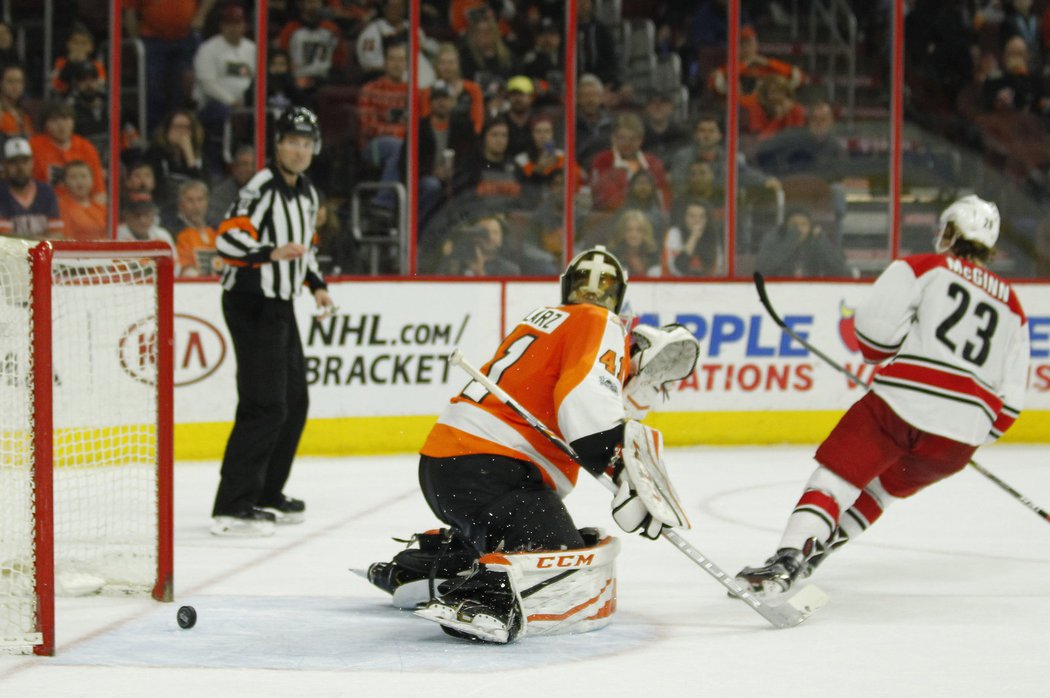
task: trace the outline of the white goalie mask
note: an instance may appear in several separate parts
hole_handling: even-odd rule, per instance
[[[945,234],[949,223],[953,223],[959,237],[981,244],[988,248],[993,248],[998,238],[1000,226],[1000,214],[996,205],[975,195],[968,195],[957,200],[943,211],[939,219],[939,232],[935,242],[935,248],[938,253],[942,253],[950,249],[955,240],[954,236],[946,238]]]
[[[602,306],[615,313],[619,313],[624,299],[627,283],[627,273],[614,255],[601,245],[596,246],[577,255],[570,263],[561,277],[561,299],[563,304],[586,303]]]

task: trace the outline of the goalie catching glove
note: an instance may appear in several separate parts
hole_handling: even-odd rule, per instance
[[[612,502],[612,515],[615,522],[626,532],[638,532],[646,538],[657,539],[665,528],[691,527],[667,474],[663,461],[663,440],[660,432],[631,419],[624,426],[624,444],[614,471],[614,480],[618,487]]]
[[[699,356],[699,343],[687,328],[679,324],[672,324],[659,328],[640,324],[631,331],[630,366],[630,377],[624,388],[624,401],[628,416],[632,419],[643,419],[659,398],[666,399],[668,394],[667,384],[682,380],[693,373]]]

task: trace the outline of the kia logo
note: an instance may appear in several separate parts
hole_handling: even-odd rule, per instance
[[[226,341],[220,330],[207,321],[196,316],[176,313],[174,317],[175,351],[174,361],[175,367],[175,386],[186,386],[203,380],[210,376],[222,365],[227,352]]]
[[[179,387],[199,382],[213,374],[222,364],[226,355],[226,341],[222,333],[211,323],[201,318],[191,315],[176,313],[174,317],[174,386]],[[153,383],[156,357],[156,324],[154,318],[148,318],[131,326],[120,340],[119,351],[121,366],[127,374],[136,380],[149,384]]]

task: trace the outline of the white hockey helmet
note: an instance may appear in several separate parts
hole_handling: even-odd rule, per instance
[[[561,299],[563,304],[582,303],[589,303],[607,308],[615,313],[619,313],[625,295],[627,283],[627,273],[617,258],[602,245],[596,246],[578,254],[570,263],[561,277]]]
[[[939,232],[934,245],[939,253],[949,250],[955,239],[945,239],[945,232],[949,222],[954,223],[954,227],[962,238],[976,242],[988,248],[993,248],[998,238],[1000,226],[1000,215],[996,204],[982,199],[975,195],[969,195],[956,200],[941,213],[939,220]]]

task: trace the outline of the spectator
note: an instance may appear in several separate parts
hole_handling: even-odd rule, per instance
[[[119,225],[117,231],[117,239],[123,241],[161,241],[167,243],[176,254],[175,263],[175,271],[176,275],[180,274],[177,251],[174,243],[169,232],[158,225],[158,206],[151,200],[133,200],[126,205],[122,212],[124,222]]]
[[[827,101],[817,101],[809,109],[805,128],[792,128],[784,130],[760,144],[756,150],[755,161],[764,171],[780,176],[800,173],[817,175],[829,182],[837,182],[843,179],[849,155],[835,133],[834,109]]]
[[[95,147],[83,137],[75,134],[75,114],[72,106],[62,102],[52,101],[44,107],[41,118],[42,132],[32,137],[30,141],[34,155],[34,177],[41,181],[56,183],[61,180],[63,168],[69,163],[75,161],[85,161],[92,169],[93,181],[93,198],[103,204],[106,200],[105,177],[102,169],[100,157]]]
[[[453,192],[469,202],[487,204],[496,211],[520,206],[521,185],[517,180],[514,170],[514,164],[507,151],[509,137],[507,123],[499,118],[487,123],[482,133],[479,148],[470,156],[464,159],[461,167],[457,167],[453,180]]]
[[[986,111],[995,111],[1000,97],[1004,96],[1006,90],[1014,108],[1020,111],[1038,112],[1046,110],[1040,108],[1039,100],[1043,97],[1039,74],[1033,74],[1029,67],[1029,50],[1023,38],[1016,35],[1007,41],[1003,48],[1002,57],[1002,69],[987,77],[982,88],[983,96],[983,106]]]
[[[360,132],[363,160],[381,170],[380,182],[400,182],[399,161],[407,129],[408,88],[406,80],[407,50],[404,44],[387,42],[385,48],[386,53],[385,72],[383,76],[366,84],[359,94],[358,109],[360,121]],[[395,207],[395,196],[391,190],[382,189],[372,202],[378,207],[389,211]]]
[[[476,81],[464,79],[461,74],[459,52],[453,43],[444,43],[438,48],[436,60],[437,79],[442,80],[453,101],[453,113],[469,116],[473,125],[475,133],[480,133],[485,121],[485,100],[480,86]],[[420,112],[422,117],[428,116],[430,112],[431,89],[421,91],[420,102]]]
[[[267,74],[267,109],[283,112],[293,106],[305,106],[309,99],[299,87],[291,71],[291,62],[288,52],[282,49],[276,48],[269,52]]]
[[[208,187],[204,182],[197,180],[189,180],[180,185],[178,191],[178,216],[170,225],[166,226],[169,231],[174,231],[177,253],[182,276],[217,275],[221,270],[221,260],[214,254],[207,254],[215,251],[217,234],[206,219],[208,207]]]
[[[764,56],[759,53],[757,35],[752,25],[742,26],[740,33],[739,67],[740,75],[740,91],[743,96],[754,91],[762,78],[772,75],[779,76],[786,80],[792,91],[808,81],[807,76],[798,68],[782,61]],[[727,66],[723,65],[710,73],[708,80],[708,89],[723,99],[728,95],[727,78]]]
[[[358,65],[365,71],[365,79],[370,80],[380,76],[384,70],[386,42],[392,40],[407,45],[409,27],[406,0],[385,0],[382,4],[382,15],[369,23],[357,38],[356,47]],[[436,55],[439,45],[437,41],[426,36],[421,27],[418,33],[418,44],[421,49],[418,62],[418,74],[417,87],[428,88],[435,78],[435,71],[427,56]]]
[[[345,67],[347,60],[346,48],[341,31],[336,24],[323,18],[323,0],[298,0],[298,18],[286,24],[279,34],[278,44],[281,49],[288,52],[291,60],[291,70],[298,87],[310,95],[318,87],[331,79],[333,71]]]
[[[594,0],[578,0],[577,5],[577,70],[579,74],[589,73],[598,77],[606,87],[615,89],[620,85],[619,62],[616,56],[614,39],[608,28],[597,19],[594,13]]]
[[[88,138],[97,149],[104,148],[108,140],[108,119],[109,113],[105,90],[105,82],[100,76],[93,62],[83,62],[75,65],[65,72],[72,83],[67,102],[73,106],[75,130],[76,134]]]
[[[105,67],[95,54],[95,48],[94,37],[85,25],[76,21],[72,26],[66,44],[66,54],[58,56],[55,60],[50,79],[51,90],[59,96],[67,96],[74,87],[76,71],[85,66],[93,67],[98,78],[102,84],[100,88],[105,89],[106,76]]]
[[[21,62],[15,45],[14,35],[10,26],[7,22],[0,21],[0,66],[18,64]]]
[[[33,151],[29,141],[19,135],[7,139],[3,145],[3,184],[0,188],[0,234],[39,239],[60,239],[64,231],[64,224],[61,217],[55,192],[47,182],[34,180]]]
[[[122,200],[123,204],[133,200],[153,200],[156,188],[156,179],[153,167],[147,160],[139,160],[127,165]]]
[[[645,126],[644,147],[645,151],[654,154],[666,164],[670,163],[675,152],[688,142],[690,134],[676,121],[673,94],[665,91],[659,91],[652,94],[645,104],[643,119]]]
[[[246,21],[243,7],[230,3],[222,9],[220,17],[220,32],[202,43],[194,58],[195,85],[194,96],[198,106],[198,118],[206,134],[207,160],[214,168],[223,162],[223,131],[232,111],[240,107],[248,106],[248,93],[255,76],[256,48],[255,42],[246,37]]]
[[[204,132],[194,113],[187,109],[177,109],[169,114],[155,131],[153,140],[144,157],[152,166],[156,179],[155,202],[167,216],[175,209],[178,185],[186,180],[204,178],[204,167],[203,152]]]
[[[767,75],[761,78],[755,91],[740,98],[740,108],[743,113],[743,128],[749,134],[762,141],[788,128],[805,126],[805,111],[795,100],[791,86],[786,79],[777,75]]]
[[[668,229],[669,222],[660,191],[650,170],[640,169],[632,175],[628,183],[627,195],[620,209],[622,211],[630,209],[640,211],[646,215],[655,234],[660,234]]]
[[[327,13],[340,27],[346,36],[358,36],[367,24],[377,16],[376,4],[375,0],[328,0]]]
[[[460,51],[461,67],[464,76],[485,85],[491,78],[497,77],[506,80],[518,72],[516,58],[501,37],[496,22],[489,18],[483,18],[473,23],[467,31]]]
[[[622,212],[617,219],[613,235],[608,244],[608,250],[620,260],[628,274],[628,278],[656,277],[661,274],[660,255],[660,247],[657,242],[650,222],[643,212],[629,209]]]
[[[976,124],[980,133],[985,157],[996,166],[1006,172],[1017,182],[1025,182],[1042,192],[1046,185],[1046,172],[1050,164],[1050,147],[1048,147],[1046,130],[1041,120],[1030,112],[1017,109],[1011,90],[1003,87],[996,100],[994,111],[976,116]]]
[[[79,241],[100,240],[108,237],[108,213],[106,205],[97,201],[92,198],[92,169],[83,161],[73,161],[67,165],[63,173],[62,185],[56,189],[61,217],[64,223],[64,234],[66,238]]]
[[[723,233],[716,231],[711,210],[703,200],[691,199],[675,207],[674,221],[665,238],[663,251],[664,273],[673,276],[703,277],[720,276],[725,274]]]
[[[532,142],[532,123],[534,116],[533,104],[534,94],[534,87],[531,79],[519,74],[508,81],[506,87],[508,97],[509,107],[504,115],[508,125],[509,133],[508,152],[513,156],[523,152],[528,149]]]
[[[550,116],[537,116],[532,120],[530,145],[524,151],[517,154],[514,159],[517,175],[522,184],[524,207],[531,209],[539,202],[552,179],[564,173],[565,163],[564,151],[558,148],[554,139],[554,125]]]
[[[1043,65],[1042,52],[1042,30],[1040,17],[1033,12],[1033,0],[1013,0],[1007,6],[1001,29],[1001,35],[1003,39],[1018,37],[1023,41],[1027,49],[1029,60],[1028,69],[1035,74],[1039,73]]]
[[[724,200],[724,192],[716,185],[714,170],[709,162],[702,161],[695,161],[689,165],[687,178],[682,182],[675,182],[675,189],[674,200],[694,199],[699,200],[712,207],[722,207]]]
[[[617,117],[611,139],[612,147],[597,154],[592,163],[590,180],[593,191],[595,208],[612,211],[621,207],[626,199],[629,179],[640,170],[648,170],[652,175],[660,194],[662,207],[666,210],[671,200],[671,194],[663,164],[657,157],[645,153],[640,149],[644,138],[644,126],[637,114],[625,113]]]
[[[129,37],[141,39],[145,47],[147,114],[147,129],[153,129],[166,113],[185,104],[192,84],[192,64],[199,42],[199,32],[203,29],[206,18],[216,0],[124,0],[124,26]]]
[[[30,117],[20,106],[25,93],[25,70],[18,64],[8,64],[0,68],[0,132],[6,135],[16,135],[28,138],[32,137],[34,133]]]
[[[430,96],[430,108],[428,116],[419,120],[419,152],[419,185],[418,192],[420,225],[421,229],[449,192],[455,167],[455,154],[475,150],[477,139],[472,124],[465,112],[454,112],[454,100],[445,82],[439,79],[433,83],[428,91]]]
[[[600,79],[592,74],[584,74],[579,78],[577,86],[576,149],[576,158],[582,168],[589,169],[595,155],[608,146],[612,132],[612,120],[604,106],[604,87]]]
[[[502,222],[494,216],[485,216],[463,229],[457,231],[445,246],[444,254],[438,265],[437,273],[451,275],[474,276],[497,276],[502,277],[520,275],[521,270],[519,265],[503,256],[502,252],[504,232]]]
[[[814,224],[810,215],[804,210],[796,209],[788,212],[784,223],[780,228],[770,231],[763,237],[756,261],[757,270],[770,277],[847,277],[849,273],[841,252],[822,230],[820,226]]]
[[[228,168],[228,175],[211,188],[206,219],[210,222],[220,221],[224,219],[229,208],[239,197],[239,192],[247,183],[256,170],[256,153],[254,147],[249,145],[241,145],[234,152],[233,159]]]
[[[560,31],[558,26],[550,17],[543,17],[540,22],[534,45],[525,55],[522,64],[522,73],[531,78],[535,84],[546,89],[538,89],[540,101],[554,105],[560,104],[565,80],[564,69],[565,63]]]
[[[448,3],[447,21],[450,28],[457,34],[461,36],[465,34],[473,24],[485,20],[495,22],[501,35],[506,36],[510,30],[509,21],[516,13],[514,4],[508,0],[452,0]],[[499,16],[495,13],[499,10]]]
[[[701,114],[697,119],[694,129],[693,143],[679,150],[672,160],[671,171],[673,180],[677,182],[687,181],[690,167],[694,162],[707,162],[712,168],[715,175],[715,184],[720,187],[725,185],[725,171],[727,154],[723,145],[721,128],[717,117],[711,114]],[[782,189],[778,179],[768,176],[759,170],[748,165],[741,154],[737,160],[737,170],[738,182],[742,188],[762,187],[775,191]]]

